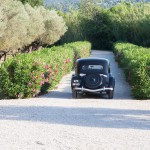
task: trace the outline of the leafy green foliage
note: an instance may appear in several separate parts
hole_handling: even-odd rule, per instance
[[[55,87],[58,83],[62,77],[62,76],[71,71],[72,67],[73,67],[74,59],[81,57],[85,57],[89,56],[91,48],[91,44],[87,42],[77,42],[75,43],[66,44],[63,46],[53,47],[49,49],[47,48],[40,51],[36,51],[29,54],[20,54],[15,57],[16,58],[11,58],[6,61],[1,65],[0,70],[0,98],[21,98],[32,97],[41,94],[46,93],[48,89],[51,89]]]
[[[150,3],[144,3],[146,4],[140,3],[136,4],[128,3],[122,3],[119,5],[117,5],[111,8],[109,12],[110,18],[110,28],[113,33],[114,36],[116,41],[125,41],[133,43],[139,45],[149,47],[150,45],[150,34],[147,33],[150,33]]]
[[[135,4],[129,3],[121,3],[108,9],[101,8],[96,4],[94,0],[89,0],[88,2],[83,0],[81,4],[79,5],[79,9],[77,10],[70,10],[69,12],[65,13],[61,13],[65,20],[68,27],[68,30],[65,35],[61,40],[62,43],[71,42],[81,40],[87,40],[91,42],[93,47],[93,49],[111,49],[114,42],[119,41],[124,41],[133,43],[139,45],[143,46],[148,47],[150,46],[150,34],[150,3],[139,3]]]
[[[116,43],[114,46],[114,51],[116,55],[118,61],[120,65],[124,68],[127,79],[132,86],[133,94],[136,97],[134,98],[143,99],[150,99],[150,48],[145,48],[141,47],[128,43]]]
[[[89,17],[88,17],[85,15],[89,13],[87,12],[81,13],[82,20],[81,24],[82,28],[82,30],[87,40],[91,42],[93,47],[93,49],[110,49],[113,40],[113,36],[110,29],[109,24],[109,19],[107,11],[104,10],[94,6],[92,8],[90,5],[90,12],[91,10]]]
[[[65,20],[68,27],[68,30],[65,35],[61,40],[62,43],[71,42],[73,41],[84,40],[82,41],[86,40],[90,41],[92,44],[93,49],[110,49],[111,42],[113,39],[113,37],[109,28],[109,19],[107,11],[99,7],[96,3],[96,1],[90,0],[88,2],[83,0],[80,4],[79,6],[80,6],[78,10],[71,10],[68,12],[63,14],[64,20]]]

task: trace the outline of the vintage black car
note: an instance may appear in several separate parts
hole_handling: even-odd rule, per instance
[[[100,93],[105,93],[107,94],[109,99],[112,99],[114,95],[115,82],[115,78],[112,75],[110,71],[110,64],[109,60],[101,58],[81,58],[83,59],[78,59],[75,63],[75,74],[72,75],[71,83],[72,95],[73,98],[78,98],[78,94],[91,93],[97,93],[102,94]]]

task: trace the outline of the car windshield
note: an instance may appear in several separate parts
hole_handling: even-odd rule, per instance
[[[101,65],[83,65],[82,68],[83,71],[87,71],[96,70],[103,70],[103,66]]]

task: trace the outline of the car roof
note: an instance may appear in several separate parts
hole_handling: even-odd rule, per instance
[[[104,58],[90,57],[88,58],[81,58],[77,60],[77,63],[92,62],[94,62],[97,61],[95,62],[105,63],[109,64],[109,60]]]

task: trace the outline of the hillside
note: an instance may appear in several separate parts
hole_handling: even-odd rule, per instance
[[[56,1],[50,0],[45,0],[45,4],[48,6],[51,5],[58,6],[60,4],[64,6],[69,5],[75,5],[73,6],[77,5],[77,3],[81,0],[62,0],[64,1],[60,0],[54,0]],[[122,1],[120,0],[110,0],[112,1],[108,0],[101,0],[101,5],[105,7],[107,7],[115,5],[120,2]],[[125,0],[125,1],[129,2],[127,1],[134,2],[144,2],[142,1],[146,2],[150,2],[150,0]]]

